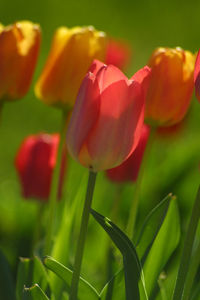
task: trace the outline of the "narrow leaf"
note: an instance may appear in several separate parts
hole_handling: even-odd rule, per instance
[[[17,300],[23,300],[30,299],[30,297],[26,294],[24,292],[24,286],[31,286],[32,284],[32,275],[33,267],[32,260],[28,258],[20,258],[20,261],[18,267],[17,277],[16,292],[16,296]]]
[[[166,216],[160,229],[157,235],[151,248],[144,264],[144,274],[146,282],[146,286],[148,294],[151,295],[155,287],[160,273],[170,257],[176,248],[179,242],[180,236],[180,229],[179,216],[177,204],[175,196],[170,202],[170,204]]]
[[[125,282],[124,275],[124,269],[122,269],[116,273],[111,279],[104,287],[101,292],[100,295],[101,300],[124,300],[125,290],[125,285],[124,280]]]
[[[193,245],[195,240],[195,236],[197,229],[199,221],[200,215],[200,188],[199,188],[195,202],[193,206],[192,213],[190,221],[185,240],[179,269],[178,273],[175,287],[174,291],[173,300],[182,299],[184,290],[185,283],[190,263]]]
[[[66,285],[68,292],[70,291],[70,288],[72,277],[73,272],[69,269],[52,258],[48,256],[44,258],[44,265],[62,279],[63,279]],[[86,300],[84,299],[91,300],[99,300],[100,298],[100,296],[96,290],[92,285],[82,278],[80,276],[79,288],[78,292],[78,296],[79,300]]]
[[[140,291],[139,288],[139,281],[142,275],[142,270],[140,262],[136,252],[135,248],[130,240],[118,227],[107,218],[106,218],[100,214],[93,210],[90,211],[92,215],[108,234],[117,247],[119,249],[123,256],[124,268],[125,280],[126,300],[139,300],[141,291],[145,296],[147,300],[147,296],[144,288]]]
[[[38,284],[35,284],[35,285],[29,288],[24,287],[26,288],[24,288],[25,293],[29,294],[30,296],[31,294],[32,299],[35,300],[49,300],[49,299],[42,289],[40,288]]]
[[[161,226],[167,211],[169,204],[170,201],[172,197],[172,194],[169,194],[149,213],[144,222],[137,240],[136,245],[137,252],[140,259],[143,257],[146,252],[148,248],[153,242]]]
[[[85,191],[85,187],[87,183],[87,177],[84,172],[80,181],[79,186],[75,185],[76,186],[72,188],[76,190],[73,194],[71,191],[71,185],[70,188],[70,192],[72,194],[68,195],[68,200],[65,205],[59,230],[55,238],[55,242],[51,254],[54,259],[58,261],[64,265],[68,265],[69,254],[70,244],[70,240],[72,231],[72,227],[74,223],[74,218],[77,211],[77,207],[80,207],[80,203],[82,202],[82,196]],[[64,288],[63,287],[64,283],[58,276],[51,272],[50,276],[50,280],[52,289],[57,299],[62,296]],[[69,200],[73,197],[73,201]]]

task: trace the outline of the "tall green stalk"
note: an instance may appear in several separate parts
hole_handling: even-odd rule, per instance
[[[90,170],[89,176],[87,189],[85,201],[82,215],[80,231],[77,246],[75,258],[73,275],[71,285],[71,290],[69,300],[77,300],[78,290],[79,280],[80,274],[83,255],[86,237],[88,225],[89,217],[92,201],[96,178],[97,173],[91,172]]]
[[[63,148],[66,137],[67,125],[66,116],[68,115],[63,110],[62,115],[62,119],[60,131],[60,139],[57,152],[56,166],[55,167],[52,175],[52,179],[50,192],[49,199],[49,213],[47,225],[47,231],[44,252],[45,255],[50,254],[51,244],[53,232],[54,222],[56,210],[56,203],[58,196],[59,185],[60,177],[60,173],[62,160]]]

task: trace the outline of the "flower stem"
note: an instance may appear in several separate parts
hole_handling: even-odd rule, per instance
[[[142,162],[137,180],[135,184],[135,187],[133,200],[131,204],[130,212],[128,220],[127,227],[126,231],[131,240],[133,239],[135,227],[136,220],[139,204],[140,194],[140,190],[143,178],[144,172],[146,165],[147,158],[149,155],[154,140],[155,134],[156,129],[152,127],[150,133],[147,146],[145,150],[144,155]]]
[[[53,171],[52,178],[50,193],[49,198],[49,212],[47,226],[47,231],[45,245],[44,250],[44,254],[46,255],[50,253],[52,237],[53,233],[54,220],[56,211],[56,203],[58,195],[59,184],[60,178],[60,173],[62,160],[63,148],[66,136],[67,127],[66,116],[66,112],[63,112],[61,125],[60,134],[60,139],[57,152],[56,165]]]
[[[95,184],[96,178],[97,173],[90,171],[89,176],[87,189],[85,201],[82,215],[80,231],[78,241],[76,252],[74,266],[74,270],[71,285],[71,290],[69,300],[77,300],[78,288],[80,273],[85,243],[88,225],[89,217],[92,201]]]

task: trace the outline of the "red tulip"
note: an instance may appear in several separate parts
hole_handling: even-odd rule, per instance
[[[47,201],[49,196],[51,182],[53,170],[55,166],[56,162],[56,158],[57,150],[59,142],[59,134],[53,134],[51,135],[47,134],[30,135],[23,141],[19,149],[15,160],[15,164],[21,183],[23,196],[26,198],[36,198],[40,200]],[[61,195],[61,190],[64,173],[65,165],[65,161],[63,158],[63,163],[61,173],[59,193],[59,198]]]
[[[137,72],[130,80],[117,68],[111,65],[107,66],[97,61],[94,61],[89,71],[85,77],[80,88],[68,128],[67,139],[68,148],[71,155],[84,166],[94,171],[110,169],[120,164],[133,152],[136,147],[140,137],[143,124],[144,114],[144,101],[150,70],[148,67],[146,67]]]
[[[194,74],[195,90],[196,96],[199,101],[200,101],[200,49],[197,55],[195,66]]]
[[[150,129],[147,125],[144,124],[143,127],[139,142],[136,148],[126,161],[125,160],[122,164],[115,168],[106,171],[106,174],[108,178],[112,181],[117,182],[124,182],[131,181],[135,182],[137,179],[141,164],[146,146],[149,137]]]
[[[131,50],[130,46],[126,43],[122,41],[118,41],[113,39],[110,39],[108,43],[106,57],[106,64],[109,65],[111,64],[123,70],[127,67],[131,59]]]

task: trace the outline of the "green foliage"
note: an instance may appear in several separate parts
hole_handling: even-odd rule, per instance
[[[31,295],[31,299],[34,300],[49,300],[49,298],[45,295],[44,291],[40,288],[38,284],[35,284],[35,285],[29,288],[24,288],[25,294],[28,293],[26,294]]]
[[[15,289],[11,271],[9,264],[6,258],[3,254],[1,250],[0,252],[0,295],[2,299],[7,300],[14,300],[15,298]]]
[[[134,246],[127,236],[113,223],[108,219],[96,212],[96,211],[92,210],[91,213],[93,216],[108,234],[117,247],[123,255],[123,257],[125,280],[126,300],[132,300],[130,299],[140,300],[140,293],[142,293],[147,300],[148,298],[146,293],[144,281],[142,282],[142,286],[139,292],[139,281],[142,276],[142,270],[141,265]]]
[[[45,269],[41,261],[36,257],[32,258],[34,259],[24,258],[20,258],[20,262],[18,268],[17,280],[16,293],[17,300],[26,300],[30,299],[30,297],[31,293],[25,293],[24,291],[24,287],[28,288],[34,286],[32,285],[38,284],[41,288],[43,290],[49,292],[50,289],[49,284],[49,279]],[[35,293],[35,290],[39,290],[37,286],[32,293]]]
[[[45,257],[44,262],[45,266],[50,270],[56,274],[58,276],[65,282],[66,288],[69,293],[70,290],[70,286],[73,272],[68,268],[58,262],[52,258],[50,257]],[[86,300],[84,299],[93,300],[98,300],[100,299],[100,295],[99,294],[92,285],[82,278],[80,278],[78,295],[78,299],[81,300]]]
[[[148,248],[153,242],[163,222],[165,215],[167,211],[170,200],[172,198],[172,194],[169,194],[149,213],[145,220],[136,243],[136,247],[137,251],[139,257],[142,258]]]
[[[146,287],[148,295],[150,296],[154,289],[160,273],[179,243],[180,235],[180,225],[178,208],[176,199],[172,197],[166,216],[158,233],[155,239],[147,257],[145,261],[143,269],[146,282]]]

